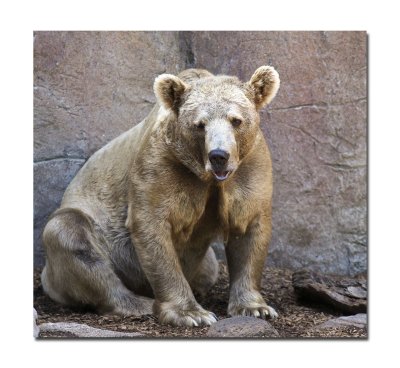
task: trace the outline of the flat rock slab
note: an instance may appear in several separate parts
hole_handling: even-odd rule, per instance
[[[342,312],[353,314],[360,313],[365,313],[367,310],[367,281],[365,275],[361,274],[353,278],[327,275],[322,275],[316,272],[305,270],[301,270],[293,273],[292,277],[292,281],[295,292],[301,297],[308,300],[327,304]]]
[[[279,333],[275,329],[269,322],[261,319],[250,317],[233,317],[221,320],[212,325],[207,333],[207,337],[220,338],[256,338],[275,337],[279,337]]]
[[[100,329],[91,327],[85,324],[71,323],[60,322],[58,323],[46,323],[39,325],[40,333],[46,332],[51,333],[52,337],[69,337],[73,338],[77,337],[84,338],[122,338],[141,337],[145,337],[145,335],[138,333],[129,333]]]
[[[366,328],[367,326],[367,314],[361,313],[359,314],[353,315],[351,316],[341,317],[329,320],[321,324],[316,327],[318,329],[334,328],[341,327],[347,327]]]

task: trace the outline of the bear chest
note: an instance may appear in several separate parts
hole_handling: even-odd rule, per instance
[[[204,198],[200,198],[193,195],[191,196],[191,200],[186,199],[178,209],[174,212],[172,221],[170,221],[172,233],[175,242],[183,245],[187,243],[201,243],[209,241],[223,231],[224,226],[220,209],[221,205],[219,196],[217,190],[213,190]]]

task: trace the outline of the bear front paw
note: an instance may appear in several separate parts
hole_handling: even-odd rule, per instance
[[[160,323],[163,324],[167,324],[175,326],[192,327],[204,326],[209,326],[217,321],[216,315],[212,312],[208,311],[204,309],[198,304],[189,308],[184,308],[178,305],[172,305],[169,303],[161,303],[157,305],[158,312],[156,314]]]
[[[278,314],[275,309],[267,305],[259,292],[252,290],[254,291],[243,291],[239,293],[235,293],[233,297],[232,295],[228,307],[228,315],[233,316],[247,316],[265,319],[269,318],[274,319],[278,317]]]

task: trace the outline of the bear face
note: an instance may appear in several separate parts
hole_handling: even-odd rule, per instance
[[[273,99],[279,87],[279,77],[275,69],[269,66],[263,66],[256,70],[249,82],[245,83],[234,77],[206,75],[205,77],[185,81],[173,75],[164,74],[155,79],[154,90],[159,102],[173,116],[169,120],[169,138],[176,155],[190,169],[202,179],[208,181],[213,179],[219,182],[223,182],[233,175],[240,163],[253,148],[256,137],[260,132],[259,125],[259,110]]]

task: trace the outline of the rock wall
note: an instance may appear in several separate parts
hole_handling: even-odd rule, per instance
[[[152,87],[155,76],[166,72],[177,73],[186,67],[180,48],[180,41],[178,32],[37,32],[34,36],[34,236],[35,252],[34,263],[38,266],[43,264],[43,252],[40,236],[49,214],[57,208],[68,184],[85,161],[96,151],[108,142],[139,122],[147,115],[155,101]]]
[[[268,261],[271,265],[293,268],[308,267],[317,271],[345,274],[354,274],[367,269],[367,86],[367,36],[365,32],[37,32],[34,38],[34,144],[35,266],[43,265],[40,235],[47,217],[58,205],[66,186],[87,158],[101,146],[145,117],[155,100],[152,90],[153,79],[159,74],[166,72],[174,74],[187,67],[201,67],[217,74],[231,74],[247,81],[258,66],[268,64],[275,66],[281,76],[281,88],[272,104],[262,112],[262,128],[272,153],[274,166],[273,236]]]

